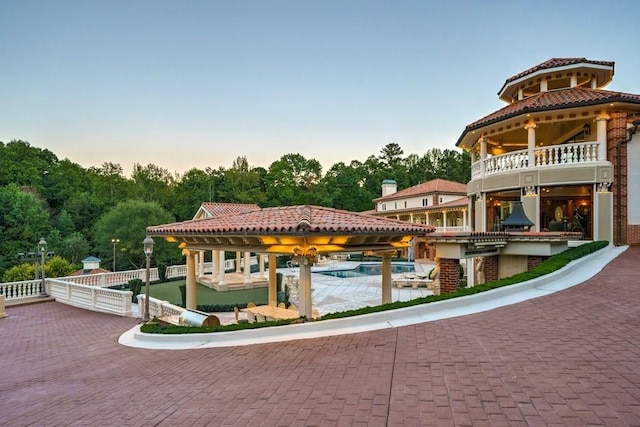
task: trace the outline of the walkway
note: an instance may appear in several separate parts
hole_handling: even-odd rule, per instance
[[[90,312],[52,302],[8,308],[9,317],[0,321],[0,332],[3,337],[0,412],[4,425],[174,425],[213,426],[226,425],[303,426],[348,425],[392,426],[457,425],[464,426],[591,425],[639,425],[640,413],[640,286],[637,279],[640,247],[631,247],[586,283],[554,294],[476,314],[384,330],[323,338],[237,347],[166,351],[130,348],[116,344],[121,332],[135,325],[137,320]]]

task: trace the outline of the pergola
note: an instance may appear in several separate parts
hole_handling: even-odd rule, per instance
[[[365,214],[309,205],[295,206],[240,210],[233,213],[169,224],[148,227],[146,231],[148,236],[162,237],[171,242],[177,242],[187,256],[187,308],[195,308],[195,285],[196,281],[195,252],[207,250],[256,252],[269,255],[269,303],[276,302],[276,255],[290,255],[300,265],[299,276],[300,315],[312,318],[311,279],[311,268],[321,254],[368,251],[382,258],[382,303],[391,302],[391,256],[396,250],[410,246],[412,239],[417,236],[423,236],[434,231],[434,227],[377,217]]]

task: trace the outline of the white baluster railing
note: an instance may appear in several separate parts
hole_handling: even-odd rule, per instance
[[[85,285],[56,279],[46,279],[48,292],[56,301],[78,307],[88,309],[94,311],[105,312],[115,314],[122,316],[132,316],[132,291],[124,291]]]
[[[528,150],[522,150],[514,151],[480,160],[472,164],[471,169],[473,179],[478,178],[482,175],[481,170],[481,162],[484,162],[484,174],[488,175],[516,170],[536,167],[557,166],[561,167],[565,165],[586,163],[607,160],[598,158],[598,142],[594,142],[575,143],[543,147],[539,147],[534,150],[534,159],[535,164],[530,165],[528,161]]]

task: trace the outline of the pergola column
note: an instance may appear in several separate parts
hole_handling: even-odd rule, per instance
[[[443,221],[444,231],[448,230],[447,229],[447,211],[442,211],[443,215]]]
[[[235,272],[237,273],[241,273],[241,252],[237,251],[236,253]]]
[[[272,306],[277,305],[277,266],[276,255],[269,254],[269,266],[268,295],[268,304]],[[264,262],[260,264],[264,269]]]
[[[259,277],[260,279],[264,279],[265,275],[264,276],[265,270],[265,256],[264,254],[260,254],[256,256],[260,257],[259,258]]]
[[[214,281],[219,277],[220,271],[220,259],[219,252],[221,252],[217,250],[213,250],[212,253],[212,258],[213,268],[212,277]]]
[[[391,262],[392,252],[385,252],[381,254],[382,258],[382,299],[381,304],[392,303],[392,281],[391,266]]]
[[[226,285],[225,278],[225,251],[222,250],[217,252],[219,252],[218,258],[218,262],[220,266],[218,283],[219,287],[225,285]]]
[[[532,122],[530,122],[523,127],[527,130],[528,154],[528,167],[530,168],[535,166],[535,148],[536,124]]]
[[[308,319],[312,319],[312,313],[311,268],[316,259],[316,256],[298,256],[294,258],[299,265],[299,307],[298,307],[300,315]]]
[[[195,252],[187,250],[186,257],[186,275],[186,308],[189,309],[195,310],[197,306],[196,285],[196,269]]]
[[[204,276],[205,266],[205,261],[204,250],[200,250],[198,253],[198,276],[200,277]]]
[[[244,252],[244,285],[251,284],[251,278],[250,257],[250,252]]]

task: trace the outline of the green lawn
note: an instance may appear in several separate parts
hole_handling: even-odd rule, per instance
[[[268,288],[262,288],[220,292],[198,284],[197,287],[197,301],[198,305],[220,304],[232,304],[253,302],[257,304],[268,304]],[[150,293],[151,297],[171,302],[172,304],[181,305],[181,298],[178,286],[185,284],[185,280],[179,280],[164,283],[154,284],[150,285]],[[142,291],[144,294],[144,285]]]

